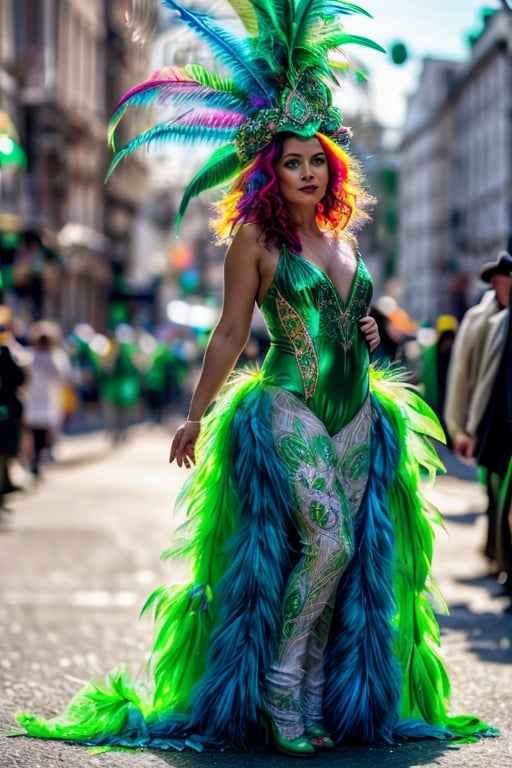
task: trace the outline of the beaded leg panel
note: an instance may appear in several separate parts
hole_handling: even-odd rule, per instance
[[[338,461],[337,468],[340,480],[348,503],[352,521],[361,506],[368,479],[370,460],[370,451],[371,405],[369,397],[355,418],[332,438]],[[302,701],[306,726],[323,723],[324,663],[324,653],[328,638],[336,592],[334,588],[326,607],[314,626],[307,646]]]
[[[272,716],[283,738],[292,739],[302,734],[305,726],[304,713],[306,704],[309,719],[318,720],[317,711],[321,711],[323,680],[322,656],[328,632],[335,592],[340,578],[351,557],[353,544],[352,525],[354,510],[351,505],[360,501],[365,484],[359,476],[355,485],[363,490],[356,493],[347,481],[346,474],[354,471],[354,464],[345,462],[345,451],[349,445],[351,454],[357,453],[355,445],[363,430],[357,416],[336,438],[331,438],[322,422],[297,397],[277,389],[273,397],[272,423],[277,451],[288,468],[295,498],[294,520],[300,538],[301,557],[289,578],[284,597],[282,635],[276,659],[267,674],[264,706]],[[303,699],[305,672],[307,681],[306,703]],[[353,431],[358,437],[354,441],[350,436]]]

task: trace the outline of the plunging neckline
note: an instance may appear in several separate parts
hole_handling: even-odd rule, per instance
[[[329,275],[320,266],[299,254],[297,254],[292,251],[288,250],[287,253],[305,263],[311,267],[318,273],[329,283],[342,307],[345,312],[352,302],[358,279],[361,259],[359,253],[356,254],[356,266],[348,294],[346,300],[342,297],[338,289]]]
[[[314,270],[316,274],[320,275],[332,291],[334,295],[342,314],[346,314],[353,301],[359,279],[359,275],[362,263],[361,253],[357,252],[356,257],[356,267],[346,302],[342,297],[333,281],[327,273],[317,264],[283,246],[279,253],[278,260],[274,273],[263,298],[258,304],[258,308],[261,310],[270,294],[282,268],[283,260],[288,257],[292,257]]]

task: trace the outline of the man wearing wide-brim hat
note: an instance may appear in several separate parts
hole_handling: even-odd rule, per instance
[[[479,275],[481,280],[487,283],[491,283],[493,278],[499,275],[509,276],[512,272],[512,255],[505,250],[498,251],[498,253],[494,261],[488,262],[481,266]]]
[[[476,424],[481,416],[480,407],[474,403],[471,418],[469,419],[470,403],[482,373],[481,362],[490,319],[501,312],[508,302],[506,295],[512,271],[512,257],[506,250],[498,251],[495,260],[485,263],[481,268],[479,274],[481,281],[492,284],[492,290],[485,291],[479,303],[467,310],[458,329],[451,357],[445,412],[445,418],[448,430],[454,442],[454,450],[460,458],[467,459],[473,457],[473,446],[470,437],[475,432]]]
[[[445,411],[446,424],[453,441],[454,451],[461,459],[470,459],[486,469],[489,503],[487,511],[488,521],[487,539],[484,552],[491,564],[491,570],[509,571],[512,565],[506,551],[511,549],[505,538],[510,538],[510,530],[500,529],[501,523],[498,519],[499,495],[512,453],[512,435],[504,427],[508,422],[508,396],[507,371],[508,361],[506,339],[509,315],[510,294],[512,285],[512,255],[503,249],[497,253],[495,259],[482,265],[479,275],[483,282],[491,285],[492,289],[485,292],[480,303],[466,312],[455,340],[448,377],[448,390]]]

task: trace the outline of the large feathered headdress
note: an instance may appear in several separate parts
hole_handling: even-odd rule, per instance
[[[213,72],[198,64],[165,67],[124,95],[111,119],[109,141],[115,151],[114,133],[119,122],[129,106],[148,106],[155,102],[172,104],[174,112],[171,118],[146,130],[117,152],[109,169],[107,177],[125,155],[143,145],[171,142],[203,142],[219,145],[185,190],[177,217],[178,225],[191,198],[233,179],[278,132],[290,131],[308,138],[321,131],[342,146],[348,145],[349,131],[344,126],[340,110],[332,105],[331,87],[337,84],[337,73],[351,68],[347,60],[335,55],[346,44],[355,43],[383,51],[381,47],[367,38],[346,34],[340,18],[349,14],[369,14],[359,6],[342,0],[228,0],[242,24],[244,33],[235,32],[232,24],[223,25],[210,14],[188,9],[173,0],[163,0],[166,7],[177,11],[182,21],[207,43],[219,65],[219,71]]]

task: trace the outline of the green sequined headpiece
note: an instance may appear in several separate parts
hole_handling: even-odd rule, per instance
[[[260,109],[255,116],[250,118],[242,124],[235,139],[236,150],[242,164],[245,165],[279,133],[291,132],[308,139],[319,132],[328,136],[344,147],[348,146],[350,138],[350,130],[344,127],[341,111],[332,105],[331,92],[321,83],[308,76],[304,76],[294,89],[287,87],[283,89],[278,107]]]
[[[350,131],[344,127],[341,111],[332,104],[332,88],[338,84],[337,74],[353,68],[346,60],[337,55],[346,44],[353,43],[383,51],[381,47],[367,38],[347,34],[341,22],[342,17],[352,14],[370,15],[357,5],[341,0],[228,0],[244,30],[241,34],[228,19],[219,20],[211,15],[189,9],[174,0],[164,0],[164,5],[178,12],[180,19],[208,44],[218,64],[219,71],[212,71],[200,65],[170,66],[158,71],[147,81],[129,91],[121,100],[111,121],[110,139],[113,149],[115,129],[128,107],[170,103],[173,109],[172,117],[142,133],[117,152],[109,170],[109,174],[126,154],[143,145],[173,142],[189,143],[206,142],[217,147],[208,161],[195,176],[185,190],[177,217],[178,225],[191,198],[206,190],[231,181],[278,133],[289,132],[308,138],[321,131],[342,146],[348,146]],[[137,5],[145,0],[131,0]]]

